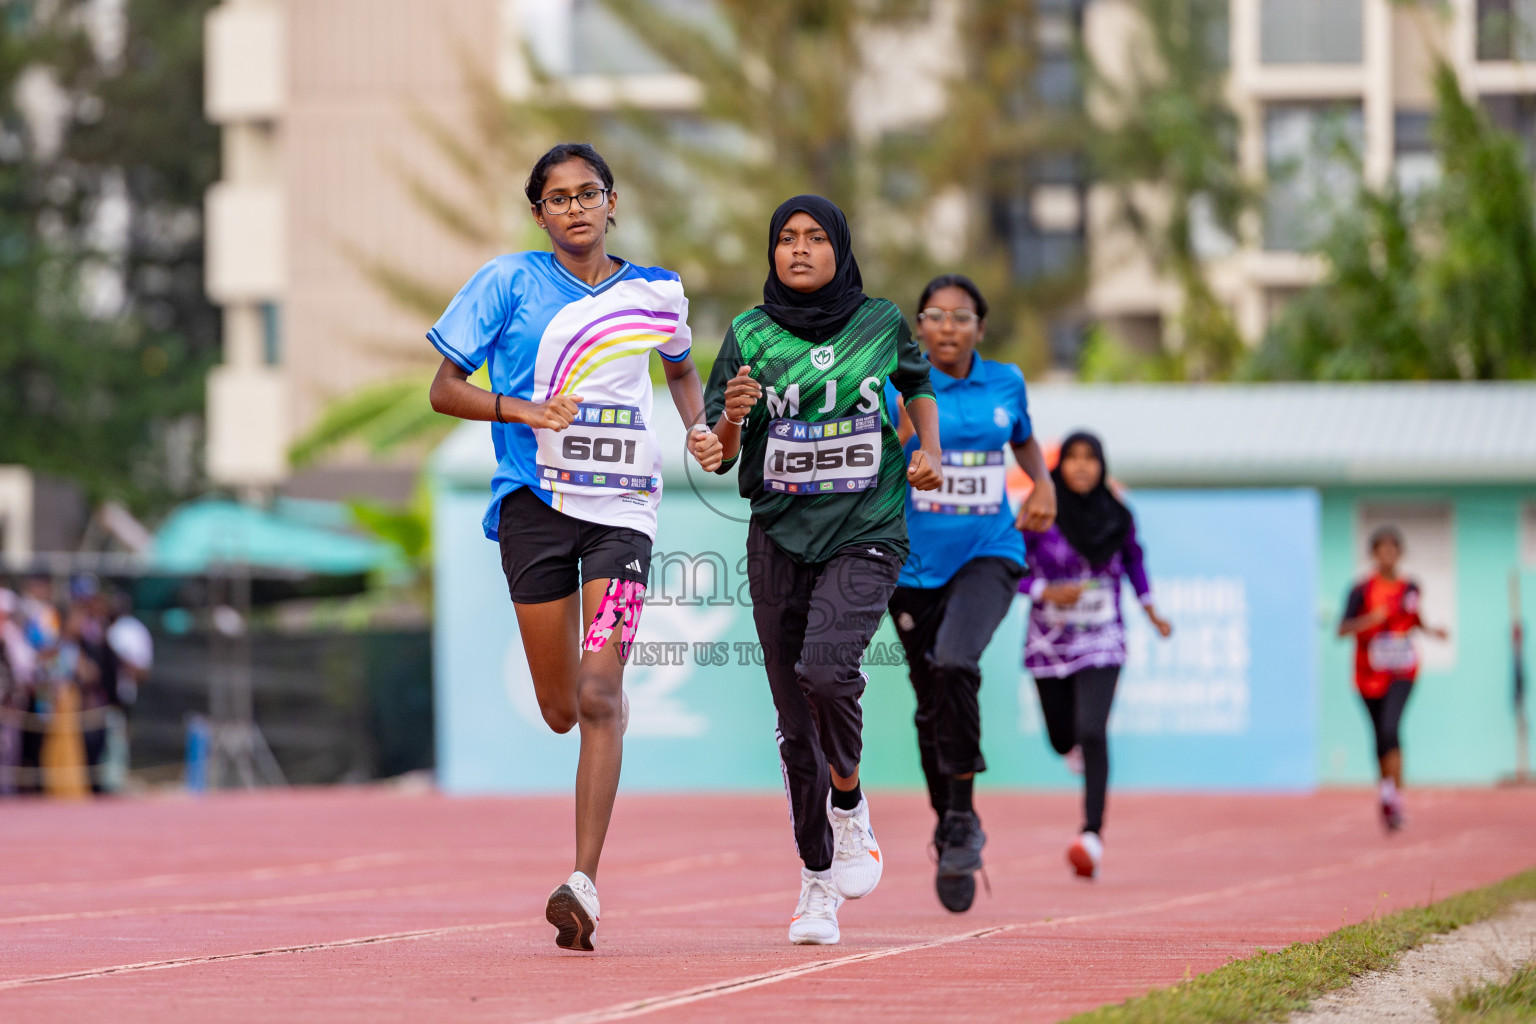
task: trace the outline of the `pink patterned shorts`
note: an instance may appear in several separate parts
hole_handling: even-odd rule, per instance
[[[645,584],[613,577],[600,603],[583,643],[583,649],[592,653],[601,650],[616,628],[620,629],[619,654],[622,661],[626,661],[637,630],[644,603]]]

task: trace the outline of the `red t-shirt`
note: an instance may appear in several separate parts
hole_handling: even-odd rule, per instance
[[[1393,580],[1374,575],[1353,587],[1348,597],[1343,618],[1349,620],[1378,609],[1386,610],[1387,618],[1382,624],[1356,633],[1357,646],[1355,668],[1356,685],[1363,697],[1372,698],[1384,696],[1393,680],[1414,680],[1418,667],[1418,657],[1410,638],[1411,631],[1422,625],[1419,615],[1420,590],[1414,581],[1401,578]]]

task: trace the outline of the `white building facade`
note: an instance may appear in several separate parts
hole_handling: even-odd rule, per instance
[[[1355,173],[1342,159],[1322,152],[1317,139],[1330,129],[1352,142],[1367,182],[1379,187],[1394,179],[1409,191],[1437,174],[1430,138],[1435,60],[1440,55],[1458,72],[1465,93],[1485,106],[1497,122],[1531,142],[1536,117],[1536,6],[1521,0],[1457,0],[1405,4],[1384,0],[1229,0],[1227,96],[1242,125],[1237,157],[1248,180],[1265,183],[1264,207],[1235,240],[1210,230],[1203,246],[1215,292],[1230,308],[1245,340],[1256,345],[1280,307],[1323,275],[1322,261],[1306,252],[1322,237],[1330,201],[1350,201]],[[1089,197],[1089,315],[1129,341],[1160,342],[1179,311],[1180,292],[1112,219],[1110,196],[1095,188]],[[1134,0],[1091,0],[1085,11],[1083,40],[1100,67],[1115,68],[1139,39]]]

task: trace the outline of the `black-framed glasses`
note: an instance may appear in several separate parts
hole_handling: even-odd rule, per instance
[[[973,310],[963,308],[951,311],[945,310],[935,307],[931,307],[920,311],[919,316],[920,320],[940,325],[947,316],[958,327],[966,327],[976,322],[980,319]]]
[[[587,189],[574,196],[556,195],[539,200],[534,205],[543,207],[545,214],[562,215],[569,211],[573,200],[583,209],[589,210],[598,208],[605,202],[609,189]]]

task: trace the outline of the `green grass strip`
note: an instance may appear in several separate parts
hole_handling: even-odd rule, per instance
[[[1529,1024],[1536,1021],[1536,964],[1528,964],[1515,972],[1506,984],[1489,984],[1473,988],[1450,1000],[1436,1000],[1437,1015],[1443,1024]]]
[[[1298,942],[1276,952],[1261,952],[1177,985],[1072,1017],[1068,1024],[1253,1024],[1276,1021],[1308,1006],[1318,996],[1348,985],[1362,974],[1392,968],[1400,955],[1431,937],[1491,917],[1512,903],[1536,899],[1536,868],[1490,886],[1343,928],[1314,942]]]

